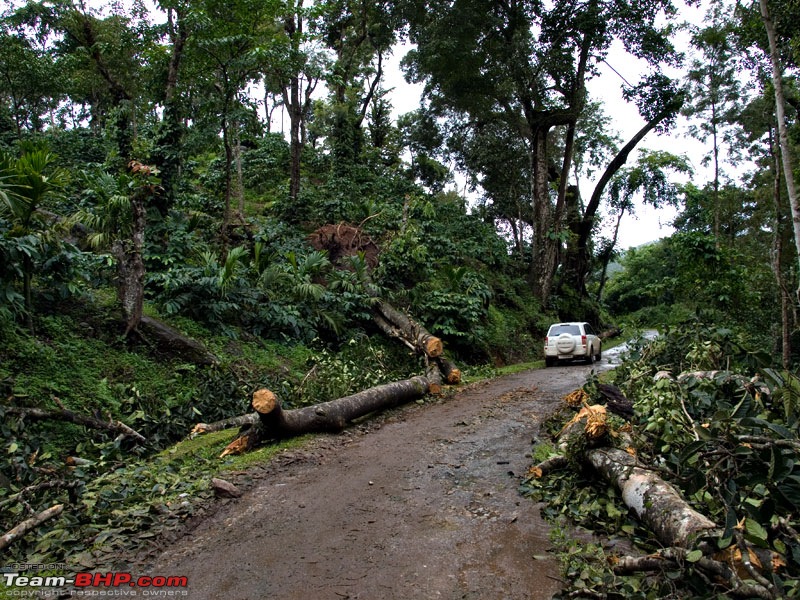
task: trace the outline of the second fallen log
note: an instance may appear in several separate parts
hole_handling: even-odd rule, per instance
[[[586,460],[610,482],[614,482],[621,492],[625,504],[635,512],[638,518],[654,532],[663,545],[685,548],[691,547],[698,537],[712,534],[717,528],[716,524],[703,515],[691,508],[688,504],[672,486],[657,476],[655,472],[640,465],[634,457],[622,450],[614,448],[597,448],[586,453]]]
[[[256,424],[241,431],[239,436],[224,449],[222,456],[248,451],[266,440],[286,438],[309,433],[342,431],[351,421],[373,412],[393,407],[419,398],[441,386],[441,377],[436,370],[432,370],[429,374],[373,387],[349,396],[307,407],[284,411],[279,399],[272,391],[265,389],[257,390],[253,395],[252,406],[258,416],[259,420]]]
[[[270,437],[283,437],[314,432],[333,431],[340,431],[352,420],[374,411],[395,406],[420,397],[426,394],[430,385],[430,379],[421,375],[409,379],[377,386],[339,399],[295,410],[283,411],[279,400],[271,391],[264,389],[255,392],[253,398],[253,408],[259,414],[261,425],[265,427]]]
[[[382,331],[391,337],[396,337],[400,339],[410,347],[429,357],[433,358],[443,355],[443,344],[441,339],[431,334],[421,325],[383,300],[378,300],[374,306],[375,312],[374,321]]]

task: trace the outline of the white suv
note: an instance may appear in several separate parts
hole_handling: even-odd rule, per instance
[[[596,360],[601,360],[601,341],[589,323],[583,322],[569,322],[567,323],[558,323],[551,325],[545,339],[544,346],[545,363],[547,367],[554,366],[561,359],[583,359],[587,364],[591,364]]]

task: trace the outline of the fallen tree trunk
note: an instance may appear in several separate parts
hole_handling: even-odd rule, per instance
[[[309,433],[326,432],[338,432],[345,428],[351,421],[375,411],[387,409],[423,396],[441,385],[441,377],[436,369],[430,369],[426,375],[377,386],[339,399],[303,408],[284,411],[278,398],[272,391],[265,389],[257,390],[253,395],[252,405],[259,418],[259,422],[241,431],[239,436],[225,448],[221,456],[240,453],[251,449],[266,440],[286,438]]]
[[[159,349],[167,353],[178,356],[193,363],[201,365],[211,365],[219,363],[218,359],[199,342],[184,335],[176,329],[157,319],[143,315],[139,322],[138,330],[141,335],[154,340]]]
[[[627,557],[615,560],[614,571],[620,575],[636,571],[657,571],[689,564],[700,570],[713,584],[724,584],[734,597],[777,598],[775,588],[760,572],[763,567],[768,574],[770,569],[761,565],[771,565],[774,553],[765,550],[763,558],[759,557],[759,549],[747,545],[741,532],[735,531],[737,544],[715,553],[717,546],[710,538],[722,536],[722,531],[715,523],[691,507],[682,497],[679,491],[637,460],[628,434],[610,429],[605,419],[606,409],[600,405],[589,406],[582,394],[576,392],[566,396],[580,398],[584,406],[564,427],[558,435],[558,447],[561,453],[546,460],[531,468],[528,473],[537,478],[574,463],[565,457],[572,448],[583,448],[577,458],[580,463],[590,466],[603,478],[617,487],[621,492],[623,502],[654,535],[665,548],[657,553],[643,557]],[[609,446],[614,439],[629,446],[626,450]]]
[[[92,417],[73,412],[64,408],[56,410],[25,407],[6,406],[2,408],[6,415],[14,415],[26,420],[48,420],[65,421],[91,428],[114,433],[123,438],[131,438],[140,443],[146,442],[146,438],[122,422],[113,420],[105,421]]]
[[[427,393],[432,382],[425,376],[417,376],[409,379],[377,386],[339,399],[295,410],[283,411],[280,403],[275,394],[268,390],[260,390],[255,393],[253,399],[253,407],[258,414],[262,425],[271,433],[270,437],[279,438],[314,432],[339,432],[352,420],[372,412],[392,407],[421,397]]]
[[[458,385],[461,381],[461,371],[454,363],[442,356],[440,356],[435,358],[436,365],[438,366],[446,383],[452,385]]]
[[[689,548],[698,537],[710,534],[717,529],[717,525],[706,517],[689,506],[676,490],[652,471],[642,467],[636,459],[625,451],[615,448],[597,448],[586,452],[586,461],[601,475],[620,489],[625,504],[635,512],[638,518],[654,532],[661,543],[667,546]]]
[[[660,542],[666,546],[688,548],[699,535],[716,530],[717,525],[690,507],[673,486],[662,479],[652,470],[644,468],[634,456],[623,450],[607,446],[610,436],[619,435],[609,430],[606,420],[606,412],[603,406],[596,405],[584,407],[559,433],[559,447],[563,453],[577,444],[576,438],[583,437],[588,447],[582,456],[584,460],[608,481],[615,484],[621,492],[624,503],[633,511],[642,523],[652,530]],[[541,465],[536,465],[543,472],[547,472]]]
[[[377,300],[374,307],[375,311],[373,318],[375,322],[382,331],[391,337],[395,337],[401,340],[412,349],[431,358],[441,356],[443,352],[443,344],[440,338],[432,335],[421,325],[402,312],[396,309],[383,300]]]
[[[309,241],[315,249],[327,252],[329,260],[339,268],[352,268],[342,261],[343,258],[359,256],[366,260],[367,268],[363,284],[365,292],[374,299],[373,312],[373,320],[383,333],[399,340],[409,348],[430,358],[441,356],[443,352],[442,340],[428,332],[424,327],[405,314],[378,297],[379,290],[371,281],[369,272],[378,265],[379,247],[361,228],[344,223],[323,225],[309,236]],[[458,383],[461,379],[458,371],[459,381],[452,381],[448,379],[448,383]]]
[[[0,537],[0,550],[4,549],[33,529],[42,523],[61,514],[64,507],[62,503],[51,507],[24,521],[7,532]]]

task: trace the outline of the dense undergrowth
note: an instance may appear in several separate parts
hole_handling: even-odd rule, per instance
[[[534,359],[549,316],[519,273],[520,265],[490,221],[469,211],[463,198],[452,192],[424,190],[398,162],[392,169],[372,155],[346,166],[321,149],[306,149],[301,199],[290,203],[286,194],[288,145],[281,136],[266,134],[242,149],[242,197],[234,223],[224,202],[225,166],[217,153],[198,151],[183,165],[181,182],[167,199],[157,171],[138,163],[138,174],[121,170],[99,137],[82,139],[88,147],[76,146],[76,132],[50,131],[3,150],[0,166],[0,424],[0,529],[5,531],[54,504],[65,504],[63,516],[42,525],[4,550],[8,561],[82,562],[113,554],[121,539],[147,539],[160,516],[179,521],[191,513],[190,497],[203,498],[210,474],[236,464],[182,454],[179,461],[169,454],[197,422],[211,422],[247,412],[252,391],[262,386],[274,390],[287,408],[322,402],[420,373],[425,366],[403,346],[382,337],[370,318],[375,294],[410,313],[445,342],[448,355],[465,370]],[[125,332],[119,248],[142,260],[141,289],[145,315],[163,321],[204,346],[216,359],[211,367],[162,349],[144,332]],[[119,421],[143,435],[144,443],[63,421],[19,416],[24,409],[67,410],[104,421]],[[326,225],[350,224],[364,243],[340,257],[311,244],[312,233]],[[142,249],[132,250],[134,197],[148,196]]]
[[[203,512],[212,494],[209,486],[210,478],[267,461],[272,454],[303,440],[271,445],[242,457],[217,458],[236,433],[230,430],[194,439],[187,437],[193,425],[247,413],[252,392],[261,386],[275,390],[287,408],[327,401],[382,383],[406,378],[423,370],[425,366],[398,343],[358,331],[336,343],[317,339],[304,343],[263,339],[242,330],[214,332],[202,324],[182,317],[173,322],[210,348],[220,361],[214,366],[200,366],[164,353],[136,336],[123,337],[112,294],[96,293],[76,301],[59,303],[57,311],[40,306],[34,334],[7,321],[0,326],[0,382],[5,403],[0,408],[3,448],[0,457],[0,529],[6,531],[27,518],[59,502],[66,506],[63,515],[12,544],[4,552],[7,562],[67,564],[74,571],[113,563],[124,551],[127,556]],[[90,428],[57,420],[39,421],[5,414],[10,406],[57,410],[62,408],[102,420],[120,420],[146,437],[141,444]]]
[[[796,461],[800,440],[800,379],[796,374],[771,368],[766,355],[749,351],[742,339],[729,330],[693,323],[667,329],[655,341],[633,345],[628,359],[609,376],[634,403],[633,438],[637,456],[683,492],[694,508],[711,518],[719,527],[719,536],[712,540],[719,551],[732,550],[744,541],[772,558],[772,566],[765,561],[763,576],[774,597],[800,597],[797,579],[800,574],[800,469]],[[563,560],[566,588],[561,597],[656,598],[728,598],[729,590],[693,567],[692,561],[654,573],[623,575],[614,573],[615,556],[648,554],[660,549],[652,534],[632,517],[617,490],[581,467],[577,456],[573,468],[525,481],[524,492],[547,503],[543,513],[554,525],[554,542]],[[597,537],[564,535],[566,525],[584,527]],[[534,448],[535,459],[544,459],[553,452],[553,446],[545,442]],[[549,422],[550,433],[557,434],[566,420],[563,412]],[[591,381],[584,388],[599,401]]]

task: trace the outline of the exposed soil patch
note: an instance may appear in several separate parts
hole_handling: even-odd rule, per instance
[[[232,500],[163,553],[148,560],[147,571],[155,575],[187,575],[190,598],[240,600],[258,598],[334,600],[338,599],[549,599],[560,587],[557,561],[548,552],[548,527],[539,516],[539,506],[518,494],[519,481],[531,464],[529,453],[542,421],[558,406],[559,398],[584,383],[590,368],[574,365],[520,373],[463,388],[447,397],[390,411],[338,435],[321,435],[301,451],[288,451],[257,475],[257,481],[241,498]]]
[[[341,259],[345,257],[354,257],[361,253],[370,269],[377,267],[380,249],[372,239],[358,227],[343,223],[336,225],[330,224],[320,227],[309,236],[309,241],[315,249],[326,251],[331,262],[342,268],[347,268],[347,264],[342,264]]]

